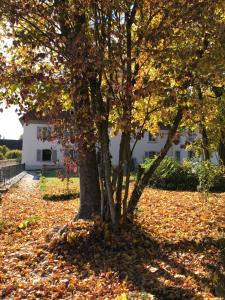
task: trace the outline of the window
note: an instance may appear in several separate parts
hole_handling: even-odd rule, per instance
[[[187,141],[191,143],[194,142],[197,136],[195,132],[189,131],[188,130],[187,137]]]
[[[155,151],[148,151],[150,152],[145,152],[145,158],[152,158],[159,153]]]
[[[181,160],[181,155],[180,151],[176,151],[175,153],[175,157],[178,162],[182,161]]]
[[[193,151],[188,151],[188,159],[192,159],[193,157]]]
[[[45,149],[46,150],[42,150],[42,161],[51,161],[51,157],[52,155],[51,150]]]
[[[72,148],[69,152],[69,155],[71,159],[76,159],[77,157],[77,151],[73,149]]]
[[[67,148],[64,150],[64,156],[71,159],[76,159],[77,157],[77,151],[73,149]]]
[[[37,150],[37,161],[42,162],[52,162],[50,161],[56,162],[57,160],[57,150],[48,149],[45,149],[41,150]]]
[[[157,140],[158,133],[157,135],[154,135],[150,133],[149,132],[148,137],[149,142],[156,142]]]
[[[37,130],[37,139],[44,141],[48,139],[50,136],[51,132],[51,128],[49,127],[38,127]]]

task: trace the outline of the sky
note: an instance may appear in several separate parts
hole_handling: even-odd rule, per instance
[[[4,105],[0,105],[0,108],[3,108],[3,112],[0,112],[0,132],[1,138],[10,139],[19,139],[22,133],[23,133],[23,129],[18,116],[16,112],[15,113],[16,106],[11,106],[10,108],[4,109]]]

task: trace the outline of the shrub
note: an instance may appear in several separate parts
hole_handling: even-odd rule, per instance
[[[203,161],[198,163],[193,166],[193,172],[196,173],[197,178],[199,183],[198,188],[199,191],[207,194],[215,185],[217,181],[221,176],[221,171],[220,167],[214,164],[209,161]]]
[[[210,191],[225,192],[225,179],[222,175],[220,167],[213,164],[213,163],[204,161],[200,162],[193,162],[189,160],[185,160],[183,164],[179,164],[175,159],[170,157],[166,157],[161,163],[159,167],[156,170],[149,182],[149,185],[153,187],[158,188],[170,190],[189,190],[194,191],[198,190],[207,193]],[[150,167],[154,159],[146,159],[143,164],[140,165],[137,175],[137,179],[139,179],[145,170]]]
[[[0,160],[3,160],[4,158],[3,152],[2,154],[0,151]]]
[[[1,146],[0,147],[0,153],[4,155],[2,156],[5,156],[6,152],[10,151],[9,150],[5,145]]]
[[[198,184],[198,181],[196,175],[192,173],[190,165],[186,165],[185,167],[177,162],[174,158],[166,157],[161,163],[159,167],[156,170],[149,182],[149,185],[153,187],[171,190],[195,190]],[[150,167],[154,159],[146,159],[141,166],[142,171]]]
[[[6,152],[5,157],[7,159],[16,159],[20,160],[22,155],[22,152],[19,150],[10,150]]]

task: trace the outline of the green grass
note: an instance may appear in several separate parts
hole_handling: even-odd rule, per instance
[[[28,217],[21,222],[18,226],[18,228],[22,230],[22,229],[26,229],[26,228],[38,223],[40,220],[41,222],[41,217],[36,215],[35,215]]]
[[[79,195],[79,178],[77,177],[71,178],[68,180],[65,179],[63,180],[59,178],[55,177],[46,177],[42,176],[40,180],[40,188],[42,195],[43,199],[52,201],[63,200],[61,201],[77,198]]]

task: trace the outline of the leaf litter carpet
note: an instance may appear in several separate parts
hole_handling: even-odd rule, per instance
[[[14,187],[7,193],[2,196],[1,206],[0,241],[0,299],[7,299],[157,299],[225,299],[225,194],[213,194],[206,204],[198,193],[162,191],[147,188],[142,197],[137,210],[134,224],[129,224],[118,234],[112,234],[108,224],[103,224],[100,220],[71,222],[79,207],[79,199],[74,199],[66,201],[57,200],[51,201],[43,200],[39,188],[39,182],[32,174],[28,174]]]

